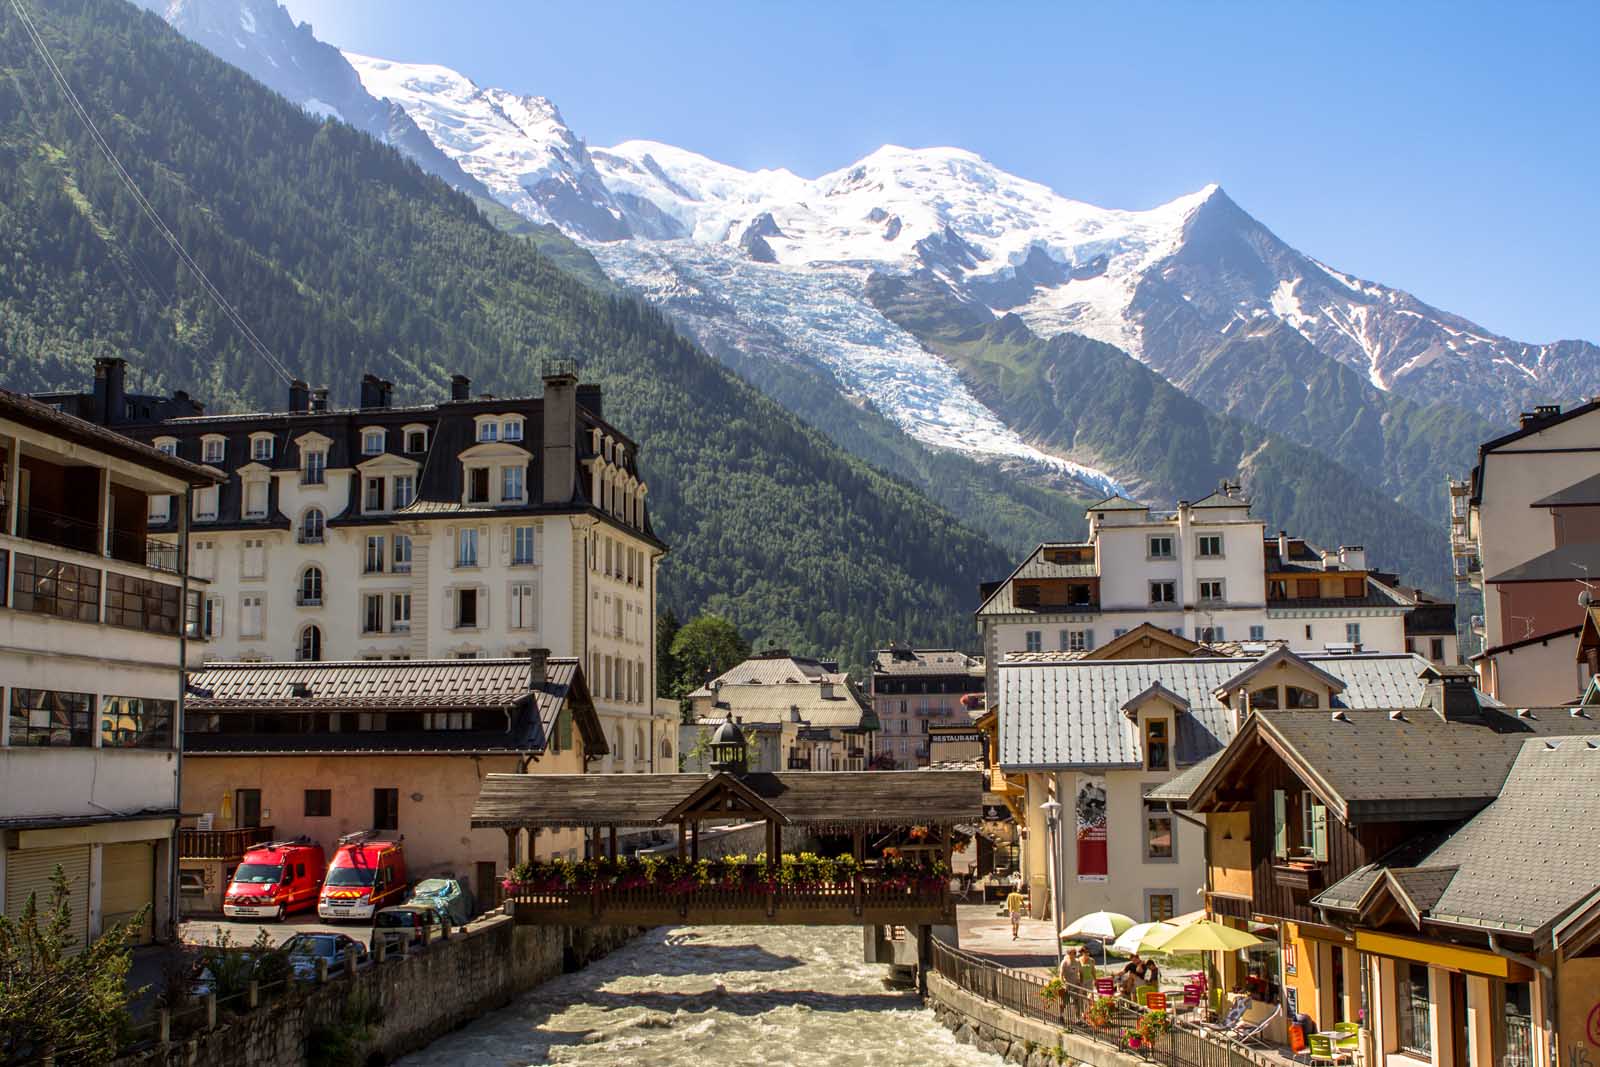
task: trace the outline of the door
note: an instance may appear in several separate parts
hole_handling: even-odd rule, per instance
[[[153,908],[155,881],[155,847],[153,841],[104,845],[102,859],[102,932],[109,930],[114,924],[132,920],[141,909],[146,910],[143,921],[134,934],[133,944],[148,944],[153,938],[154,919]]]
[[[478,910],[487,910],[500,904],[500,889],[495,863],[491,861],[478,861],[476,865],[476,896],[475,903]]]
[[[1454,1067],[1470,1067],[1470,1051],[1469,1046],[1466,980],[1462,973],[1450,972],[1449,977],[1449,995],[1452,1024],[1452,1058]]]
[[[259,789],[238,789],[235,794],[235,828],[257,828],[261,827],[261,795]]]
[[[42,926],[50,913],[53,900],[53,871],[60,866],[67,880],[69,917],[68,935],[72,940],[70,955],[81,950],[87,939],[88,930],[90,845],[80,845],[61,848],[8,851],[6,855],[5,910],[8,916],[20,916],[30,895],[34,895]]]

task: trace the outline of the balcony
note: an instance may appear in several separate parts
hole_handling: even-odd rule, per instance
[[[1273,864],[1272,870],[1273,881],[1275,885],[1294,892],[1311,893],[1320,892],[1324,886],[1323,871],[1323,864],[1314,860],[1301,860],[1297,859]]]
[[[178,830],[179,858],[185,860],[217,860],[228,861],[239,860],[251,847],[273,840],[274,826],[261,826],[232,829],[210,830],[183,827]]]

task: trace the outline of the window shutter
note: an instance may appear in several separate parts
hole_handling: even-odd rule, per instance
[[[1274,844],[1274,856],[1280,859],[1285,859],[1288,855],[1288,832],[1286,802],[1286,793],[1282,790],[1274,790],[1273,795]]]
[[[572,746],[572,714],[570,709],[563,709],[558,719],[558,735],[562,751],[570,751]]]
[[[1326,807],[1313,799],[1311,806],[1312,838],[1311,842],[1313,855],[1317,860],[1326,862],[1328,855],[1328,812]]]
[[[499,561],[502,566],[510,565],[513,532],[511,527],[501,527],[499,542]]]
[[[514,629],[517,621],[517,611],[521,597],[518,585],[512,584],[508,598],[508,607],[507,626]]]
[[[1094,634],[1094,630],[1091,628],[1085,631],[1084,639],[1086,650],[1091,650],[1097,647]]]

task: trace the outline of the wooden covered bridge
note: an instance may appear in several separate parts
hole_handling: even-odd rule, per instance
[[[949,881],[954,826],[979,820],[984,776],[977,771],[743,772],[742,759],[726,754],[712,774],[622,775],[543,775],[489,774],[472,813],[472,827],[504,829],[512,868],[505,899],[518,923],[567,925],[774,924],[926,927],[955,921]],[[699,826],[757,821],[766,823],[765,855],[735,862],[698,857]],[[591,859],[576,864],[559,860],[521,862],[524,840],[531,850],[534,830],[581,827],[591,835]],[[617,855],[618,828],[677,825],[678,856],[642,859]],[[785,831],[851,842],[835,856],[783,856]],[[886,833],[895,837],[894,847],[880,847]]]

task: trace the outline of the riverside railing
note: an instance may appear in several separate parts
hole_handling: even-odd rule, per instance
[[[1044,999],[1047,978],[1001,966],[993,961],[961,951],[935,938],[933,942],[933,970],[960,988],[980,998],[1136,1058],[1170,1067],[1262,1067],[1270,1062],[1222,1036],[1202,1032],[1179,1021],[1153,1045],[1143,1043],[1136,1049],[1129,1046],[1126,1033],[1136,1028],[1148,1010],[1124,998],[1114,998],[1109,1022],[1101,1027],[1085,1021],[1088,1007],[1100,998],[1094,992],[1073,986],[1063,988],[1060,1001]]]

